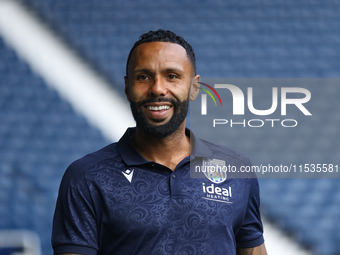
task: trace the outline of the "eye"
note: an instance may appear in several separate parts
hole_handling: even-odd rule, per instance
[[[148,79],[149,77],[147,75],[141,74],[143,75],[140,75],[136,78],[139,80],[143,81]]]
[[[171,81],[172,80],[178,78],[178,76],[174,74],[169,74],[168,77]]]

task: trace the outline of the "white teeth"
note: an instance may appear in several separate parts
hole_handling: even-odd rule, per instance
[[[153,111],[157,111],[170,109],[170,106],[168,105],[164,105],[160,106],[148,106],[147,109]]]

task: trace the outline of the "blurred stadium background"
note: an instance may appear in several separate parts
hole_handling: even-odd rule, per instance
[[[118,139],[127,125],[133,125],[123,93],[126,58],[130,49],[141,33],[160,28],[171,30],[184,37],[195,49],[198,73],[203,77],[338,78],[340,70],[340,2],[335,0],[313,0],[213,1],[168,1],[134,0],[130,1],[92,0],[34,0],[12,1],[0,0],[0,255],[23,254],[40,254],[26,243],[39,246],[43,255],[52,254],[50,240],[52,219],[60,180],[66,168],[72,161],[109,143]],[[262,211],[268,225],[265,234],[269,254],[289,254],[340,255],[340,182],[336,179],[260,179]],[[340,136],[339,132],[340,116],[335,110],[336,115],[330,116],[332,124],[327,130],[317,120],[313,127],[296,134],[296,150],[289,148],[291,153],[297,155],[301,153],[318,157],[321,152],[329,162],[338,163],[340,154],[338,143]],[[254,138],[240,144],[237,139],[244,131],[238,129],[225,141],[227,145],[241,150],[259,162],[274,154],[278,157],[288,149],[271,143],[261,144],[267,138],[255,130],[247,129],[247,136]],[[328,104],[320,105],[320,110],[327,116],[329,107],[339,107],[340,89],[334,85],[325,92],[320,85],[314,93],[323,95]],[[48,47],[55,41],[62,48],[61,53]],[[268,149],[267,154],[259,152],[256,142]],[[29,22],[30,17],[41,25],[37,29]],[[304,142],[320,139],[317,147]],[[280,138],[284,141],[290,132],[282,132]],[[47,33],[38,36],[40,28]],[[71,60],[66,58],[63,54],[69,55]],[[270,235],[277,236],[274,241]],[[74,60],[74,66],[68,66]]]

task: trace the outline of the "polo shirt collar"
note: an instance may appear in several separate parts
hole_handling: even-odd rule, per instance
[[[118,142],[117,146],[120,154],[123,160],[126,164],[130,166],[133,165],[139,165],[148,163],[149,161],[144,158],[135,148],[132,143],[131,138],[135,132],[136,128],[128,128],[125,133]]]
[[[144,158],[135,148],[132,143],[131,138],[135,132],[136,128],[128,128],[125,133],[118,142],[117,146],[120,154],[124,162],[129,166],[134,165],[140,165],[145,164],[150,162]],[[191,147],[192,145],[192,151],[190,157],[190,161],[197,157],[203,157],[212,158],[212,152],[208,146],[201,140],[196,138],[194,134],[188,129],[185,130],[186,135],[190,137]]]
[[[190,160],[194,160],[193,159],[198,157],[203,158],[213,158],[213,154],[211,150],[206,144],[205,142],[204,142],[200,139],[196,138],[196,137],[193,132],[192,132],[188,129],[186,129],[186,135],[188,135],[190,136],[190,140],[192,151],[191,150]]]

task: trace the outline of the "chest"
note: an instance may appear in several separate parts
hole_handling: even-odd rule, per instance
[[[110,233],[126,233],[130,232],[143,234],[147,231],[154,232],[177,232],[186,233],[198,231],[209,233],[216,231],[226,234],[230,232],[237,232],[242,223],[246,210],[248,197],[246,183],[240,179],[231,179],[219,184],[213,183],[206,178],[192,178],[184,171],[178,171],[160,174],[154,171],[149,171],[137,168],[132,168],[127,172],[117,171],[109,175],[103,175],[101,179],[97,179],[93,188],[96,205],[101,224],[110,229]]]

